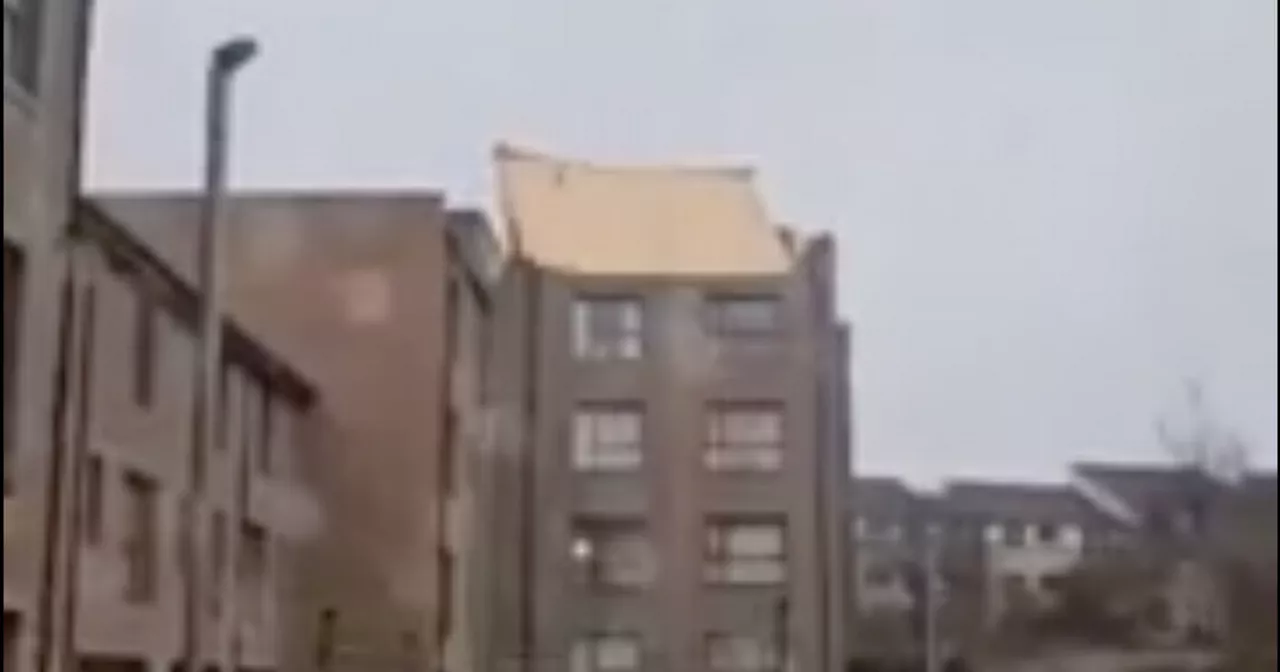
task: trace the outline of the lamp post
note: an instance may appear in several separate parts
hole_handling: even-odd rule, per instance
[[[202,569],[204,532],[207,522],[203,509],[207,457],[217,438],[216,422],[220,397],[219,388],[223,343],[223,289],[221,281],[222,251],[221,231],[226,199],[226,176],[232,84],[235,76],[258,52],[257,42],[251,38],[237,37],[217,45],[210,54],[206,85],[204,181],[200,207],[197,257],[201,302],[194,382],[194,412],[188,488],[183,508],[186,561],[186,606],[183,650],[186,672],[201,672],[202,590],[205,586]],[[234,578],[238,534],[229,530],[238,530],[239,517],[235,517],[227,532],[232,543],[224,544],[233,562],[224,563]],[[226,617],[238,633],[237,615],[234,608],[228,608]],[[234,658],[234,647],[227,655]]]

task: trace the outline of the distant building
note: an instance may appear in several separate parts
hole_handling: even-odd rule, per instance
[[[1039,610],[1051,605],[1062,579],[1081,563],[1091,539],[1103,530],[1103,520],[1084,498],[1067,486],[964,481],[953,481],[948,484],[940,501],[952,567],[969,567],[958,572],[982,586],[985,621],[989,627],[996,627],[1010,611],[1020,608]]]
[[[60,482],[59,442],[52,427],[58,407],[58,370],[62,311],[68,307],[63,291],[68,255],[58,245],[71,220],[78,187],[83,74],[87,60],[89,3],[82,0],[4,0],[3,109],[4,263],[4,670],[30,670],[38,658],[52,654],[59,644],[53,607],[69,582],[52,564],[51,543],[68,520],[69,491],[50,486]],[[56,525],[51,516],[61,514]]]
[[[860,477],[855,479],[852,490],[851,521],[855,552],[856,580],[853,587],[859,613],[864,615],[881,614],[907,615],[916,607],[917,598],[908,579],[909,568],[919,565],[923,556],[921,543],[926,519],[922,498],[898,479]]]
[[[1194,636],[1220,636],[1229,629],[1227,594],[1217,556],[1236,546],[1236,542],[1257,533],[1238,528],[1240,509],[1235,508],[1257,495],[1266,501],[1267,479],[1252,476],[1239,483],[1227,483],[1197,469],[1164,465],[1086,464],[1075,465],[1072,470],[1074,487],[1122,530],[1131,544],[1149,553],[1156,553],[1170,570],[1160,602],[1164,605],[1160,635],[1179,641]],[[1260,529],[1274,529],[1274,518],[1262,521]]]
[[[301,474],[318,501],[322,526],[290,564],[281,672],[341,672],[352,669],[473,670],[490,648],[489,564],[513,550],[514,540],[494,538],[489,520],[493,481],[486,476],[492,432],[484,382],[492,283],[498,260],[496,243],[482,214],[450,209],[438,193],[318,192],[235,194],[228,219],[228,302],[238,320],[288,356],[314,383],[323,400],[315,415],[316,434],[300,457]],[[192,269],[196,200],[188,195],[116,194],[107,203],[180,268]]]
[[[497,152],[500,203],[507,227],[508,266],[497,297],[494,366],[506,452],[516,461],[506,475],[512,516],[505,531],[523,545],[509,560],[504,645],[493,651],[492,670],[653,671],[837,670],[845,659],[849,447],[848,332],[835,312],[835,255],[831,239],[781,235],[766,215],[747,169],[599,166],[502,147]]]

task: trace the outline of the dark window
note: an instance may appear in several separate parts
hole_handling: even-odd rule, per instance
[[[448,403],[442,414],[443,424],[441,442],[440,479],[443,494],[447,497],[451,497],[457,493],[458,468],[457,457],[459,449],[458,442],[458,412]]]
[[[246,592],[246,612],[254,621],[262,618],[266,598],[268,563],[268,547],[269,541],[266,529],[256,523],[246,520],[241,523],[241,555],[239,565],[239,572],[243,588]]]
[[[6,84],[11,81],[17,85],[28,94],[36,94],[39,85],[40,55],[42,41],[43,0],[4,0],[4,60]]]
[[[439,549],[439,580],[438,595],[440,596],[437,629],[438,642],[445,643],[454,631],[454,602],[457,596],[454,591],[454,584],[456,569],[456,562],[453,554],[449,549],[443,547]]]
[[[136,304],[134,350],[133,393],[135,402],[142,407],[149,407],[154,403],[156,378],[158,322],[158,311],[153,300],[139,293]]]
[[[651,583],[656,575],[655,559],[650,539],[643,522],[620,520],[581,520],[576,523],[570,555],[585,583],[594,587],[631,589],[643,587]]]
[[[213,514],[210,531],[210,587],[208,591],[208,604],[210,612],[216,615],[221,613],[222,604],[223,584],[226,571],[228,531],[227,515],[223,511],[218,511]]]
[[[216,449],[225,450],[228,446],[230,414],[230,392],[232,367],[230,363],[224,360],[220,368],[219,375],[217,422],[215,429],[216,435]]]
[[[105,503],[104,482],[105,477],[103,459],[97,455],[89,455],[85,464],[83,514],[83,533],[86,544],[96,546],[102,542],[104,522],[103,512]]]
[[[17,397],[15,383],[18,370],[18,344],[22,323],[22,310],[24,305],[25,267],[23,258],[18,251],[6,245],[4,249],[4,389],[4,425],[3,429],[4,451],[4,493],[9,495],[11,473],[10,462],[14,447],[15,430],[17,426],[15,414]]]
[[[273,467],[273,457],[275,425],[273,414],[275,410],[275,400],[270,388],[264,384],[262,388],[259,433],[259,444],[257,454],[257,464],[259,472],[263,475],[270,475]]]
[[[780,301],[776,297],[764,296],[718,296],[709,298],[706,309],[707,330],[721,345],[734,349],[768,348],[777,343],[781,327]]]
[[[157,598],[158,522],[157,500],[158,488],[153,480],[135,472],[128,472],[124,480],[127,499],[126,522],[123,541],[127,568],[125,588],[125,600],[131,603],[151,603]]]
[[[17,613],[5,611],[3,616],[4,656],[4,670],[13,671],[18,670],[17,663],[18,646],[21,630],[21,624],[20,617]]]

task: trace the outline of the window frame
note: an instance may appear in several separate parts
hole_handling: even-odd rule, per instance
[[[641,591],[653,585],[658,579],[657,557],[649,527],[644,520],[627,518],[579,518],[572,523],[572,545],[587,544],[590,555],[587,559],[573,558],[581,582],[594,591],[621,592],[634,592]],[[645,555],[632,561],[645,564],[642,569],[624,567],[622,572],[618,572],[614,563],[610,562],[611,554],[601,550],[610,546],[611,542],[638,543],[637,550]]]
[[[85,456],[82,509],[83,521],[81,532],[85,546],[92,548],[100,547],[103,543],[105,530],[106,468],[104,458],[95,452]]]
[[[138,288],[136,292],[133,346],[132,392],[134,402],[139,408],[150,409],[154,407],[158,382],[160,357],[158,351],[161,340],[161,309],[157,300],[147,294],[143,288]]]
[[[704,581],[713,585],[731,587],[774,587],[787,584],[790,579],[789,531],[785,515],[759,515],[755,516],[722,515],[708,517],[704,524]],[[768,527],[777,533],[777,552],[734,553],[732,535],[752,529],[759,531]],[[759,568],[772,568],[778,576],[753,577],[747,578],[741,576],[744,567],[750,568],[753,574],[759,572]]]
[[[704,302],[703,319],[707,334],[723,347],[727,347],[734,351],[767,351],[777,346],[785,329],[784,325],[782,297],[768,292],[715,292],[707,295]],[[749,320],[738,319],[741,315],[735,315],[735,308],[740,310],[745,306],[768,306],[770,316],[760,325],[751,324]]]
[[[786,461],[785,454],[787,415],[785,402],[764,400],[738,400],[734,401],[716,401],[708,404],[705,411],[703,448],[704,464],[708,470],[719,473],[775,473],[783,470]],[[766,413],[774,427],[777,436],[764,440],[736,440],[730,428],[744,422],[757,423]]]
[[[645,461],[645,407],[641,401],[591,401],[579,403],[575,408],[571,420],[570,461],[574,471],[581,473],[632,473],[642,469]],[[615,440],[606,436],[610,431],[604,431],[603,426],[624,422],[634,427],[634,437],[623,440]]]
[[[159,551],[160,541],[159,482],[140,471],[128,470],[124,475],[125,490],[128,503],[127,524],[122,540],[126,561],[126,577],[124,591],[124,601],[130,605],[154,604],[159,598]]]
[[[624,294],[583,294],[574,299],[571,310],[571,345],[574,358],[579,361],[598,362],[638,361],[644,358],[646,347],[645,329],[646,313],[644,301],[640,296]],[[615,320],[602,320],[595,313],[601,310],[616,310]],[[609,327],[601,330],[602,324]]]

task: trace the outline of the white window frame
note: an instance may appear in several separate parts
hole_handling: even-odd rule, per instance
[[[706,416],[704,459],[707,469],[717,472],[777,472],[783,467],[786,417],[785,405],[775,402],[719,402],[709,406]],[[766,421],[772,424],[771,435],[761,438],[736,436],[732,428]]]
[[[788,579],[788,533],[785,521],[780,518],[758,518],[746,519],[720,518],[708,520],[705,530],[705,580],[713,584],[731,586],[773,586],[785,584]],[[774,548],[754,549],[742,548],[749,538],[752,546],[765,534],[775,537],[768,545]]]
[[[644,350],[644,307],[641,298],[630,296],[603,296],[584,296],[576,299],[573,306],[572,323],[573,351],[576,359],[588,361],[632,361],[642,359]],[[617,322],[606,329],[601,329],[601,318],[596,311],[618,311]]]
[[[572,423],[572,462],[575,470],[582,472],[626,472],[638,470],[643,465],[644,421],[644,409],[640,403],[620,402],[616,403],[583,403],[575,410]]]

